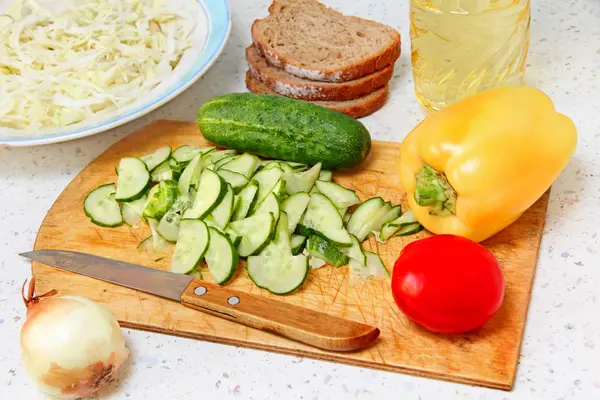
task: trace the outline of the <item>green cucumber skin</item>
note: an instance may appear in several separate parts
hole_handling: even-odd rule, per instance
[[[207,140],[224,147],[257,154],[265,157],[313,165],[321,161],[325,169],[352,168],[362,163],[370,152],[371,146],[371,138],[368,131],[362,123],[340,112],[335,111],[307,102],[281,96],[246,93],[231,93],[208,100],[199,110],[197,120],[201,133]]]
[[[309,253],[314,256],[324,259],[329,264],[339,267],[349,264],[349,257],[336,248],[333,243],[317,235],[311,235],[308,239],[308,243]],[[317,253],[313,255],[313,249]]]

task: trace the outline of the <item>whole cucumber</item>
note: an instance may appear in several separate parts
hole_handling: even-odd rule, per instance
[[[265,157],[303,163],[311,165],[321,162],[324,169],[350,168],[362,164],[371,149],[371,139],[368,131],[362,123],[340,112],[335,111],[307,102],[277,95],[246,93],[231,93],[208,100],[199,110],[197,122],[204,137],[215,144],[240,151],[249,152]]]

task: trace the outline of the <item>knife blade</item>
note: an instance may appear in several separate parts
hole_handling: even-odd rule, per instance
[[[368,346],[376,340],[380,333],[378,328],[365,324],[260,296],[230,289],[185,275],[172,273],[85,253],[61,250],[37,250],[19,254],[24,257],[37,262],[82,275],[133,289],[178,302],[187,307],[258,329],[272,333],[325,350],[334,351],[354,351]]]

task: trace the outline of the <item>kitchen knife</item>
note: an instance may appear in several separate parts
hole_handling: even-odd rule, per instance
[[[329,351],[351,351],[363,348],[375,341],[380,332],[378,328],[264,297],[233,290],[194,278],[186,275],[167,272],[84,253],[59,250],[39,250],[19,254],[31,260],[72,272],[176,301],[187,307],[268,332]]]

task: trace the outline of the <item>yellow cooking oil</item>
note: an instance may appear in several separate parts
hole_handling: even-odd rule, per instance
[[[529,44],[530,0],[410,0],[410,20],[411,56],[415,93],[420,104],[428,111],[439,110],[457,101],[481,91],[500,86],[522,85],[524,81],[524,72]]]

